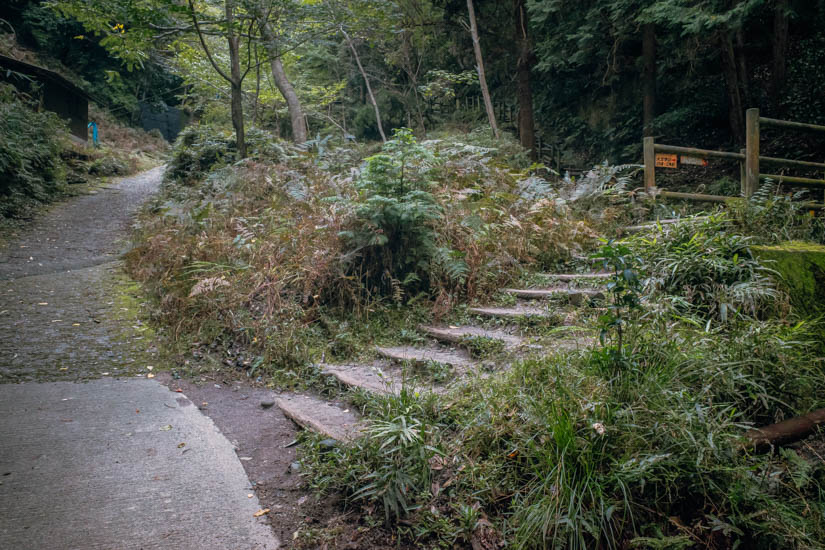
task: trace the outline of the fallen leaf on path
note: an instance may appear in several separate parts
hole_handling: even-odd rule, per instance
[[[269,507],[258,511],[253,514],[253,517],[260,517],[269,513],[270,511]]]
[[[183,390],[179,388],[175,389],[174,391],[178,393],[182,393]]]
[[[149,373],[151,374],[147,374],[147,378],[154,378],[155,376],[156,375]]]
[[[179,443],[177,447],[180,448],[181,448],[185,447],[186,443],[184,442],[180,442],[182,443]]]
[[[166,425],[162,427],[161,426],[160,431],[169,431],[172,429],[172,425]]]

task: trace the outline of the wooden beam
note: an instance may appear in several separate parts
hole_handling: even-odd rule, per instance
[[[759,184],[759,153],[760,143],[759,109],[754,108],[746,110],[746,147],[745,170],[745,186],[741,193],[746,197],[752,196]]]
[[[656,188],[655,177],[655,145],[653,137],[645,137],[643,141],[644,151],[644,185],[646,193],[651,193]]]
[[[723,203],[734,198],[729,196],[711,195],[695,193],[689,193],[666,191],[660,191],[657,195],[666,198],[680,199],[689,200],[693,200],[705,202],[716,202]]]
[[[740,153],[720,151],[684,147],[660,144],[655,144],[655,152],[671,153],[697,157],[702,158],[717,158],[731,160],[744,160],[745,156]]]
[[[785,185],[789,185],[805,187],[820,188],[825,187],[825,179],[818,179],[771,174],[759,174],[759,179],[770,179],[778,183]]]
[[[820,163],[816,162],[795,160],[762,156],[760,158],[760,162],[802,167],[812,168],[825,169],[825,163]]]
[[[797,122],[787,121],[769,118],[759,117],[758,122],[767,126],[772,126],[798,130],[814,131],[825,132],[825,126]]]

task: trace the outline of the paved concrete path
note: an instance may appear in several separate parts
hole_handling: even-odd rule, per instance
[[[249,498],[251,486],[231,444],[189,400],[152,380],[101,380],[84,383],[62,382],[0,385],[0,536],[0,549],[272,549],[278,546],[267,524],[253,516],[259,509],[257,498]]]
[[[147,374],[147,343],[141,326],[125,326],[111,315],[118,308],[112,295],[119,267],[115,257],[134,209],[157,189],[164,170],[156,169],[132,178],[125,178],[96,193],[58,205],[0,252],[0,382],[20,382],[0,384],[0,549],[28,550],[99,549],[272,549],[280,546],[264,517],[253,517],[260,507],[233,446],[189,400],[152,380],[134,377],[135,373]],[[129,378],[111,379],[118,374]]]

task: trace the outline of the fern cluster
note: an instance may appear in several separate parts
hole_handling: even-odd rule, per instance
[[[460,282],[466,274],[467,266],[456,252],[439,243],[438,222],[443,218],[443,210],[430,190],[435,186],[431,174],[438,161],[432,152],[417,142],[411,130],[404,128],[396,130],[392,140],[388,141],[381,152],[366,159],[364,168],[356,185],[358,192],[355,212],[356,220],[355,227],[340,234],[348,244],[352,258],[351,269],[358,271],[372,289],[395,296],[397,299],[430,286],[431,279],[446,276],[449,281]]]

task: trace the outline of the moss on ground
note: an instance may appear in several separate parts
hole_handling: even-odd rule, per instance
[[[781,283],[789,293],[794,306],[804,313],[815,313],[825,310],[825,246],[817,244],[797,241],[792,241],[771,246],[752,246],[753,253],[770,268],[778,272]]]

